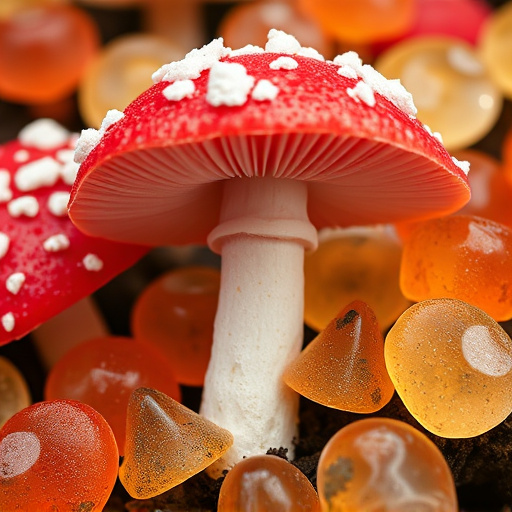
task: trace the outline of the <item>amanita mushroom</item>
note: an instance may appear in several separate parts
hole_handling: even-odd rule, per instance
[[[84,232],[109,239],[151,245],[208,243],[212,250],[222,254],[221,287],[212,354],[204,388],[201,414],[232,432],[236,441],[223,462],[227,468],[245,456],[264,452],[271,447],[286,447],[293,458],[293,439],[296,434],[298,397],[281,383],[282,370],[301,350],[303,327],[303,251],[316,248],[318,227],[387,222],[446,214],[460,208],[470,196],[464,165],[452,160],[440,142],[415,118],[411,97],[395,82],[389,82],[350,52],[327,63],[313,49],[303,48],[292,36],[271,29],[265,51],[251,46],[233,52],[218,39],[201,49],[190,52],[184,60],[166,65],[153,75],[156,83],[100,131],[85,131],[78,143],[76,157],[82,162],[70,201],[70,218]]]
[[[67,215],[67,203],[78,166],[72,161],[77,137],[51,119],[40,119],[25,127],[17,139],[0,146],[0,345],[22,337],[53,317],[89,295],[135,262],[147,252],[147,248],[91,238],[78,231]],[[68,340],[81,340],[83,324],[75,319],[71,329],[65,335]],[[81,311],[89,311],[89,307],[82,307]]]

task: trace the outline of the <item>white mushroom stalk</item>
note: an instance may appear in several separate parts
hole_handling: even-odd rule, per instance
[[[206,377],[201,410],[202,415],[232,432],[236,442],[216,466],[220,469],[232,466],[244,457],[264,453],[269,449],[283,447],[288,449],[289,456],[293,457],[293,439],[297,436],[298,413],[298,395],[282,383],[282,375],[286,366],[301,350],[303,339],[304,278],[303,274],[304,250],[317,248],[317,231],[308,219],[306,210],[307,190],[305,183],[285,179],[267,178],[241,178],[227,181],[224,186],[220,225],[209,235],[208,242],[212,249],[222,254],[221,286],[214,333],[214,341],[210,363]]]

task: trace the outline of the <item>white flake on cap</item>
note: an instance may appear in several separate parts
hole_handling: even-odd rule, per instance
[[[337,73],[341,76],[352,79],[357,79],[358,75],[356,71],[351,67],[346,65],[342,65],[338,70]]]
[[[10,179],[11,179],[9,171],[0,168],[0,203],[4,203],[9,201],[12,199],[13,195],[12,191],[9,187],[10,183]]]
[[[244,55],[248,55],[259,54],[264,53],[264,49],[258,46],[257,46],[249,44],[241,48],[233,50],[230,51],[229,56],[230,57],[234,57]]]
[[[456,157],[451,157],[454,164],[458,167],[467,175],[468,175],[470,168],[470,162],[466,161],[460,161],[455,158]]]
[[[52,119],[43,118],[32,122],[23,128],[20,132],[18,136],[19,141],[25,146],[31,146],[43,150],[47,150],[56,148],[67,143],[70,135],[69,131]]]
[[[270,69],[277,70],[283,69],[288,70],[296,69],[298,66],[298,62],[291,57],[280,56],[269,64]]]
[[[6,332],[11,332],[14,330],[15,326],[15,320],[14,315],[10,312],[5,314],[1,317],[1,322],[3,327]]]
[[[58,217],[67,217],[67,205],[69,201],[70,197],[70,193],[62,191],[58,191],[51,194],[48,199],[47,205],[50,212],[54,215]]]
[[[70,247],[70,242],[68,238],[65,234],[57,234],[50,237],[43,242],[43,248],[48,252],[59,252],[65,250]]]
[[[369,85],[362,81],[360,81],[352,88],[347,88],[346,90],[348,95],[357,101],[362,101],[373,108],[376,102],[373,90]]]
[[[21,272],[17,272],[10,275],[6,280],[5,284],[7,289],[10,293],[14,295],[18,294],[18,293],[25,282],[26,278],[25,274]]]
[[[319,53],[316,49],[309,47],[301,47],[301,49],[297,54],[301,56],[311,58],[320,61],[325,61],[325,57]]]
[[[250,96],[255,100],[260,101],[271,100],[275,99],[279,92],[279,88],[266,79],[260,79],[256,84]]]
[[[39,212],[39,204],[37,200],[34,196],[21,196],[7,203],[7,211],[11,217],[16,218],[23,216],[34,218]]]
[[[176,80],[194,79],[199,78],[202,71],[209,69],[222,58],[228,56],[231,51],[230,47],[224,47],[223,42],[223,38],[216,38],[208,44],[199,49],[194,49],[186,55],[184,59],[164,65],[152,75],[153,82],[167,81],[172,82]]]
[[[82,261],[86,270],[91,271],[100,271],[103,267],[103,262],[97,255],[90,253],[84,257]]]
[[[74,155],[74,162],[80,164],[86,159],[89,154],[99,142],[109,127],[116,123],[124,117],[124,113],[116,109],[110,109],[103,120],[99,130],[92,128],[82,130],[81,134],[76,143]],[[69,167],[66,173],[67,184],[75,168]]]
[[[195,85],[193,81],[188,79],[183,80],[178,80],[172,83],[163,90],[162,93],[167,100],[172,101],[179,101],[185,98],[189,98],[194,94],[195,90]]]
[[[255,81],[254,77],[248,75],[245,67],[239,63],[217,62],[211,68],[209,77],[206,97],[206,101],[214,106],[226,105],[227,106],[238,106],[243,105],[246,101]]]
[[[61,168],[60,173],[62,179],[66,184],[71,186],[74,182],[80,165],[74,161],[75,149],[61,149],[56,154],[56,159],[62,164]]]
[[[14,177],[14,181],[18,189],[25,192],[35,190],[41,187],[48,186],[53,186],[57,181],[60,176],[61,164],[51,157],[47,156],[19,167]]]
[[[17,151],[16,151],[13,156],[13,160],[18,163],[22,163],[28,161],[30,157],[30,153],[26,150],[25,149],[21,149]]]
[[[441,143],[443,143],[442,135],[438,132],[433,132],[429,126],[425,124],[423,124],[423,128],[427,131],[427,133],[438,140]]]
[[[265,52],[278,53],[282,53],[291,55],[300,53],[302,47],[295,37],[280,30],[275,29],[271,29],[268,34],[268,39],[265,48]]]
[[[387,79],[370,65],[363,65],[357,53],[353,51],[349,51],[335,57],[333,63],[340,66],[338,73],[343,76],[350,74],[349,78],[353,78],[352,74],[346,68],[352,68],[356,75],[359,77],[376,92],[383,96],[393,103],[394,105],[412,118],[415,118],[417,111],[413,101],[412,95],[406,90],[398,79],[390,80]]]
[[[1,259],[6,255],[9,248],[10,242],[10,238],[5,233],[1,232],[0,233],[0,259]]]

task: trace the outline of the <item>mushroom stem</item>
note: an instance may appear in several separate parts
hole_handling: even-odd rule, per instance
[[[316,248],[318,234],[307,218],[307,188],[303,182],[273,178],[242,178],[227,181],[224,190],[220,224],[210,235],[208,241],[211,248],[222,254],[221,284],[218,309],[215,321],[213,348],[204,386],[201,414],[215,423],[229,430],[234,436],[234,445],[215,466],[214,472],[231,467],[244,457],[264,453],[270,448],[286,447],[293,458],[293,438],[297,435],[298,395],[282,383],[282,375],[286,366],[300,352],[303,340],[304,264],[304,250]]]
[[[47,369],[51,368],[67,351],[85,340],[107,335],[109,331],[93,299],[89,296],[79,301],[38,327],[31,333],[31,337],[35,344],[42,361]]]

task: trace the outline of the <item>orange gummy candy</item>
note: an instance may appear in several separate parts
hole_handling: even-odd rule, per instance
[[[418,111],[417,117],[433,131],[440,133],[445,147],[450,150],[462,149],[478,141],[490,131],[501,114],[503,102],[502,94],[490,78],[474,47],[463,40],[444,36],[426,35],[405,40],[392,46],[378,57],[375,63],[375,68],[388,79],[399,79],[404,86],[412,95]]]
[[[304,308],[305,324],[318,331],[323,330],[347,303],[356,300],[362,300],[372,308],[382,329],[387,328],[411,304],[401,293],[399,285],[399,276],[402,247],[396,236],[390,230],[373,228],[350,229],[336,230],[321,236],[317,250],[305,255],[305,303]]]
[[[131,497],[142,499],[153,497],[174,487],[206,468],[223,455],[233,443],[233,437],[228,431],[216,425],[162,393],[148,388],[139,388],[133,392],[128,405],[125,451],[125,456],[119,471],[119,479]]]
[[[15,12],[9,17],[0,21],[0,97],[9,101],[31,104],[55,102],[72,94],[87,67],[99,50],[99,34],[93,19],[82,9],[69,5],[51,4],[37,7],[28,7]]]
[[[394,511],[458,512],[458,507],[454,481],[449,468],[439,449],[423,434],[404,422],[383,418],[369,418],[353,422],[339,430],[329,441],[321,453],[317,474],[317,484],[322,510],[328,512]]]
[[[152,387],[171,396],[175,400],[181,400],[180,389],[173,375],[172,367],[164,356],[154,349],[136,342],[131,338],[107,336],[86,341],[68,351],[50,371],[45,388],[45,396],[47,400],[61,398],[77,400],[88,404],[102,414],[113,430],[119,449],[120,455],[124,454],[127,405],[132,392],[139,387]]]
[[[319,498],[311,483],[302,472],[290,463],[279,457],[272,455],[256,455],[244,459],[236,464],[225,477],[220,490],[217,512],[320,512]]]
[[[485,311],[497,321],[509,320],[512,316],[512,278],[510,271],[512,264],[512,229],[502,224],[497,223],[476,216],[454,215],[424,222],[417,225],[404,245],[401,268],[400,283],[404,295],[414,301],[446,297],[459,299],[474,305]]]
[[[118,451],[112,431],[102,416],[89,406],[76,401],[56,400],[37,403],[19,412],[8,421],[0,431],[0,511],[5,512],[23,511],[27,512],[74,511],[102,512],[117,479],[119,459]]]
[[[401,399],[409,411],[427,430],[441,437],[464,438],[476,436],[486,432],[500,423],[512,412],[512,398],[510,391],[512,384],[512,341],[500,325],[480,309],[456,299],[434,299],[421,302],[413,306],[402,315],[388,333],[385,344],[385,359],[389,374]]]
[[[21,410],[27,407],[31,404],[31,398],[27,383],[21,373],[14,364],[4,357],[0,356],[0,429],[8,419]]]
[[[136,339],[143,343],[154,345],[166,354],[173,367],[175,377],[179,383],[192,386],[202,386],[210,356],[213,339],[213,325],[217,307],[220,284],[220,272],[216,269],[204,267],[183,267],[169,272],[156,279],[144,290],[135,303],[132,313],[132,331]]]
[[[358,413],[371,413],[380,409],[390,401],[394,392],[394,387],[387,373],[384,358],[384,340],[373,311],[364,302],[355,301],[343,309],[329,324],[301,353],[287,368],[283,376],[285,383],[302,395],[311,400],[333,408]]]
[[[325,32],[342,41],[359,43],[364,42],[374,42],[398,37],[408,31],[414,19],[415,5],[413,0],[387,0],[383,2],[379,0],[299,0],[299,5],[305,12],[316,20]]]

